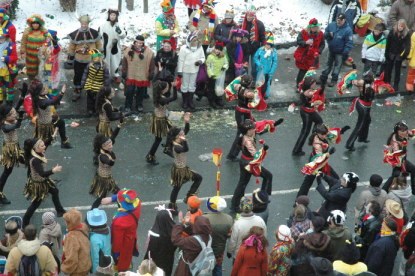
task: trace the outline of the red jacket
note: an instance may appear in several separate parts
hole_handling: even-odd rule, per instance
[[[316,34],[311,34],[306,30],[302,30],[299,34],[297,38],[297,42],[298,46],[294,53],[294,57],[297,68],[304,70],[308,70],[312,67],[318,68],[319,66],[317,58],[324,49],[325,43],[324,39],[323,32],[320,31]],[[305,42],[309,39],[313,39],[313,44],[308,46]]]
[[[268,267],[268,255],[265,247],[262,252],[257,252],[257,247],[248,247],[244,245],[241,245],[238,252],[232,271],[231,276],[245,275],[254,276],[266,276]]]
[[[126,212],[119,213],[114,217],[111,228],[112,248],[112,255],[119,271],[127,271],[130,267],[133,255],[138,256],[137,236],[138,222],[141,212],[141,200],[138,206],[132,213],[136,216],[137,220],[135,219],[133,215]]]

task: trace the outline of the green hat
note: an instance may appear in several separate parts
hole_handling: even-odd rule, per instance
[[[308,26],[306,27],[310,28],[317,27],[321,26],[321,22],[320,24],[316,18],[312,18],[309,22]]]

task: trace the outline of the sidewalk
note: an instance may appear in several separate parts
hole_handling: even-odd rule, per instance
[[[271,87],[271,96],[267,101],[269,107],[286,107],[293,103],[297,103],[299,99],[298,93],[295,92],[295,81],[298,70],[295,66],[293,55],[295,48],[295,42],[290,42],[283,45],[277,45],[278,53],[278,68],[273,80]],[[73,74],[73,70],[64,70],[67,81],[68,90],[59,109],[59,113],[64,117],[78,118],[82,117],[86,117],[86,97],[84,93],[81,99],[74,104],[71,99],[73,88],[72,82]],[[353,88],[352,93],[341,96],[337,94],[336,87],[326,87],[326,97],[328,102],[350,101],[357,96],[357,91]],[[351,52],[351,56],[355,61],[360,77],[363,69],[361,61],[361,37]],[[124,105],[124,96],[122,91],[115,85],[116,95],[113,100],[114,106],[118,107]],[[402,68],[401,72],[400,91],[400,95],[403,96],[409,94],[404,90],[407,71],[406,68]],[[209,109],[208,100],[204,97],[201,101],[195,101],[195,105],[197,110]],[[181,96],[179,92],[177,101],[169,104],[169,110],[181,111]],[[327,46],[320,58],[320,67],[317,71],[318,77],[326,63],[327,56]],[[144,100],[144,112],[153,112],[153,107],[152,98]],[[351,67],[342,66],[341,75],[351,70]],[[225,108],[231,109],[235,106],[235,102],[227,103]],[[385,98],[392,95],[388,94],[376,96],[379,98]],[[151,98],[152,92],[150,87],[147,91]]]

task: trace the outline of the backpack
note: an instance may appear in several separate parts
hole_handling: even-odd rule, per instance
[[[36,255],[31,256],[27,256],[23,255],[21,258],[19,265],[18,270],[19,275],[24,276],[40,276],[43,274],[42,273],[38,259]]]
[[[202,248],[202,249],[196,258],[190,263],[184,262],[188,264],[190,271],[193,276],[198,275],[198,276],[203,275],[211,275],[214,267],[216,263],[216,259],[215,257],[211,246],[212,240],[211,236],[209,234],[209,240],[207,246],[206,245],[199,235],[194,235],[193,237],[198,241]]]

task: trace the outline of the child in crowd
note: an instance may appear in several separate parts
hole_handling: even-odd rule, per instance
[[[199,198],[195,195],[191,195],[187,200],[188,214],[190,217],[190,223],[193,224],[194,224],[195,218],[199,216],[203,215],[203,211],[200,208],[201,202]]]
[[[52,212],[45,212],[42,216],[42,224],[41,229],[39,233],[39,238],[40,242],[47,242],[51,245],[51,249],[54,256],[59,256],[59,253],[62,248],[62,236],[63,236],[61,227],[59,223],[57,223],[55,214]]]
[[[362,45],[362,62],[364,65],[363,71],[366,72],[370,69],[375,75],[379,76],[381,72],[381,65],[385,60],[386,38],[383,32],[384,32],[386,28],[384,23],[378,23],[371,34],[367,35]]]
[[[207,95],[208,100],[211,107],[216,109],[218,106],[223,107],[223,102],[222,97],[216,95],[215,88],[216,82],[220,75],[225,73],[229,66],[227,57],[223,53],[224,47],[223,43],[215,43],[215,48],[213,52],[208,56],[206,61],[207,71],[208,76]]]

